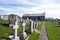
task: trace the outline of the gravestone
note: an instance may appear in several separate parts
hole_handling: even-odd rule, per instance
[[[16,24],[15,23],[16,16],[9,16],[9,26],[12,27],[14,25],[12,24]]]
[[[29,20],[29,18],[26,19]]]
[[[33,33],[34,29],[33,31],[33,20],[30,19],[30,31],[29,32]]]
[[[17,35],[17,30],[19,26],[18,25],[18,21],[16,16],[15,24],[12,25],[12,27],[14,31],[14,32],[13,36],[9,36],[10,39],[13,40],[19,40],[19,37]]]
[[[54,24],[54,26],[60,26],[60,19],[57,19],[56,17]]]
[[[29,20],[29,18],[27,18],[26,21],[27,23]]]
[[[39,23],[36,19],[36,27],[38,27]]]
[[[26,31],[30,34],[34,32],[33,25],[33,20],[30,19],[29,22],[30,20],[30,25],[28,30]]]
[[[33,28],[35,32],[36,25],[35,21],[34,23],[33,21]]]
[[[23,40],[27,37],[27,35],[25,31],[25,21],[23,20],[21,20],[22,26],[22,33],[20,35],[20,39]]]

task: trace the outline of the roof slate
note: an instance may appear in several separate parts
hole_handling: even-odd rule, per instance
[[[45,13],[41,13],[39,14],[25,14],[22,16],[45,16]]]

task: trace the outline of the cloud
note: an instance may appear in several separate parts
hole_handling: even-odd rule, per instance
[[[24,14],[25,14],[31,13],[29,14],[37,13],[35,14],[39,13],[43,13],[45,10],[46,14],[46,17],[51,17],[55,18],[58,17],[59,19],[60,11],[60,3],[56,3],[60,1],[58,0],[8,0],[10,1],[6,0],[1,0],[0,3],[0,9],[1,11],[0,12],[4,14],[13,14],[11,13],[16,14],[20,16],[22,16]]]

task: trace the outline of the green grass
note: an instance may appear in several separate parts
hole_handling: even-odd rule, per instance
[[[3,39],[7,38],[9,35],[13,35],[13,29],[10,27],[8,27],[0,25],[0,38]],[[22,32],[22,28],[20,24],[18,30],[18,35]]]
[[[11,27],[5,26],[0,24],[0,38],[1,40],[6,38],[10,35],[13,35],[13,29]],[[19,24],[18,33],[19,36],[22,31],[22,26],[23,25]],[[2,20],[2,22],[1,20],[2,24],[7,24],[9,22],[6,20]],[[27,26],[26,25],[25,30],[27,30],[29,26]]]
[[[1,40],[6,38],[10,35],[13,35],[13,29],[11,27],[5,26],[0,24],[0,38]],[[30,40],[38,40],[40,35],[41,34],[35,32],[31,34],[27,34],[27,35],[31,35],[29,39]],[[22,26],[23,25],[19,24],[18,33],[19,36],[22,31]],[[30,26],[29,20],[26,24],[25,29],[25,31],[26,29],[27,31]],[[2,20],[2,24],[7,24],[9,22],[6,20]],[[42,21],[40,26],[39,24],[39,26],[38,30],[40,30],[42,25]]]
[[[7,27],[0,25],[0,38],[4,38],[2,39],[6,38],[13,33],[13,30],[9,27]]]
[[[60,40],[60,27],[58,27],[54,26],[52,22],[51,21],[47,21],[46,23],[46,27],[48,32],[49,40]]]
[[[38,40],[40,35],[41,34],[35,32],[33,33],[32,33],[28,40]]]
[[[39,40],[40,34],[35,32],[33,33],[32,33],[29,39],[30,40]],[[42,27],[43,21],[39,21],[42,22],[40,24],[36,29],[40,31]]]
[[[40,30],[41,30],[43,22],[44,21],[40,21],[40,25],[35,29]]]
[[[26,23],[25,30],[28,30],[30,27],[30,21],[27,21]]]
[[[1,20],[1,23],[8,23],[10,21],[6,20]]]

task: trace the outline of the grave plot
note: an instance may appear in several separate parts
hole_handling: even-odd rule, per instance
[[[28,20],[26,20],[26,26],[25,27],[29,27],[27,28],[26,32],[23,30],[22,34],[20,36],[22,36],[23,33],[26,33],[27,35],[26,39],[29,39],[30,40],[31,38],[30,37],[32,37],[34,39],[33,37],[36,37],[36,36],[33,36],[34,34],[35,33],[35,35],[37,35],[39,33],[33,32],[34,31],[34,27],[33,26],[35,26],[35,24],[34,25],[32,25],[33,23],[31,19],[29,21]],[[34,22],[35,23],[35,22]],[[32,35],[33,34],[33,35]],[[31,35],[31,36],[30,35]],[[25,36],[24,36],[25,37]],[[30,37],[29,36],[30,36]],[[33,36],[33,37],[32,37]],[[38,37],[39,37],[39,36]]]
[[[39,21],[40,24],[39,25],[36,29],[40,31],[41,31],[42,26],[43,22],[44,21]]]
[[[38,40],[39,36],[41,35],[38,33],[35,32],[35,29],[37,28],[38,25],[38,23],[30,19],[30,20],[29,20],[26,22],[26,20],[24,20],[20,23],[19,24],[17,23],[18,21],[17,18],[14,19],[14,17],[12,18],[13,21],[12,21],[13,22],[11,27],[5,26],[3,25],[2,24],[0,25],[0,34],[1,35],[0,38],[1,40],[3,40],[3,39],[11,39],[11,40],[15,40],[16,39],[17,40],[18,39],[19,40],[20,38],[26,39],[29,36],[29,39],[28,40],[32,39],[32,40],[35,38],[36,38],[37,35],[37,39],[36,40]],[[2,23],[9,23],[10,22],[11,23],[11,20],[10,21],[9,20],[2,20]],[[28,30],[28,32],[25,31]],[[29,35],[31,35],[30,37]],[[29,32],[31,32],[29,33]],[[14,19],[14,20],[13,20]],[[32,37],[32,38],[31,37]],[[32,38],[33,38],[33,39]]]
[[[7,20],[1,20],[2,23],[0,26],[0,36],[1,34],[0,38],[1,40],[6,39],[7,39],[9,35],[13,35],[14,30],[10,27],[3,25],[2,24],[5,24],[10,22]],[[21,28],[21,23],[18,30],[18,34],[20,34],[21,30],[22,26]]]
[[[27,35],[25,31],[25,26],[26,24],[24,19],[21,20],[22,26],[22,32],[20,34],[20,39],[23,40],[27,37]]]
[[[53,25],[51,24],[54,24],[50,21],[46,21],[46,26],[48,33],[49,40],[60,40],[60,27],[56,27]]]
[[[35,32],[34,32],[31,34],[29,35],[31,35],[28,40],[39,40],[40,36],[41,27],[40,29],[41,25],[42,27],[42,23],[43,22],[39,21],[39,25],[35,28]],[[35,20],[34,23],[36,23]],[[40,22],[41,22],[41,23],[40,24]],[[38,30],[38,28],[39,28],[39,29]]]
[[[28,40],[39,40],[39,38],[40,34],[35,32],[33,32],[30,36]]]
[[[18,23],[17,15],[14,22],[12,25],[13,30],[14,32],[12,36],[11,34],[8,38],[11,40],[19,40],[19,38],[17,34],[17,29],[19,28]]]
[[[58,26],[56,27],[60,26],[60,19],[55,19],[54,24],[54,26]]]

